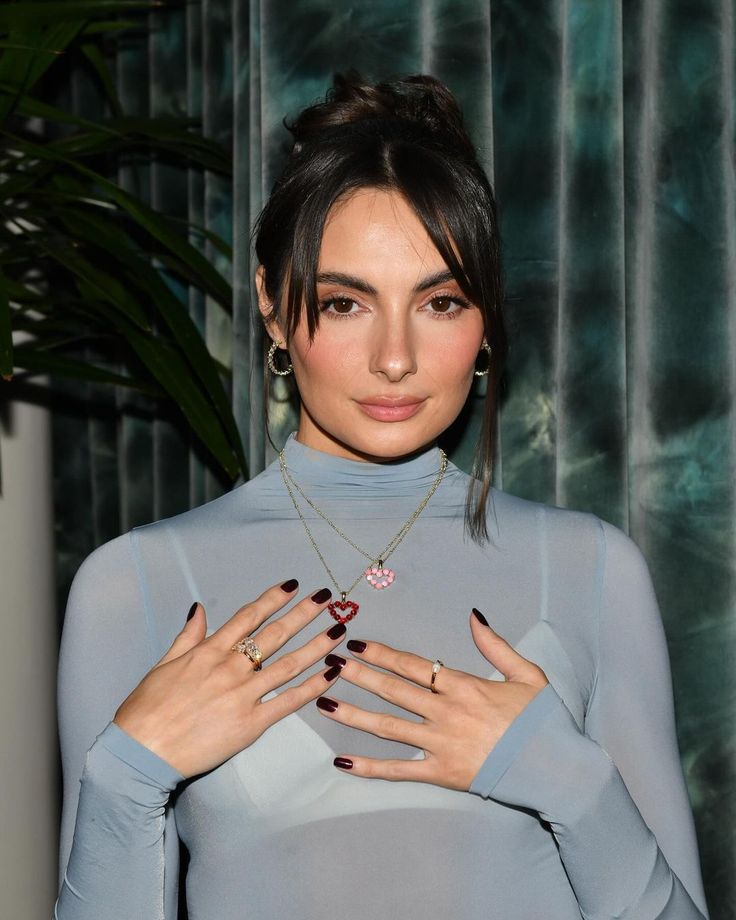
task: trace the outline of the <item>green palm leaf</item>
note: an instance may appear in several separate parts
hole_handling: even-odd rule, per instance
[[[0,353],[0,374],[9,378],[14,370],[72,377],[99,385],[133,388],[146,397],[175,404],[213,460],[233,479],[248,472],[245,454],[222,379],[229,371],[210,354],[187,308],[169,283],[192,285],[231,313],[232,287],[191,240],[207,240],[223,255],[232,259],[231,246],[210,231],[159,212],[112,180],[116,163],[164,162],[231,174],[229,154],[221,146],[199,134],[195,119],[169,116],[155,119],[129,117],[122,109],[101,40],[137,23],[131,13],[161,8],[158,3],[97,0],[57,2],[16,2],[0,7]],[[92,120],[51,102],[41,91],[56,63],[85,59],[113,116]],[[13,343],[13,329],[24,334],[23,343]],[[128,13],[126,21],[110,18]],[[98,357],[86,361],[86,351]],[[59,73],[72,73],[68,65]]]

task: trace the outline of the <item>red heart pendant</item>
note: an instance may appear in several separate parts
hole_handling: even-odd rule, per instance
[[[339,622],[345,624],[357,615],[360,606],[356,603],[351,601],[333,601],[328,604],[328,609],[331,616]],[[349,609],[351,611],[344,616],[337,613],[337,609],[344,611]]]

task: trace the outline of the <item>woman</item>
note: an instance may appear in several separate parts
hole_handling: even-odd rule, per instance
[[[256,478],[203,507],[125,534],[95,551],[79,570],[70,596],[61,649],[59,692],[65,791],[58,920],[176,918],[179,840],[190,853],[185,892],[190,918],[477,918],[568,920],[573,917],[706,918],[693,825],[676,744],[669,664],[662,624],[645,560],[627,535],[593,515],[526,501],[490,487],[496,395],[505,352],[498,241],[493,197],[448,89],[428,76],[369,86],[353,73],[338,78],[326,101],[305,110],[293,125],[294,151],[256,226],[257,290],[267,338],[269,371],[296,382],[300,422],[277,460]],[[448,462],[437,442],[462,411],[476,373],[490,375],[475,478]]]

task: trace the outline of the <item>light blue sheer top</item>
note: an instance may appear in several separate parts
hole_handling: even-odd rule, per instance
[[[60,652],[58,696],[64,785],[57,920],[175,920],[181,839],[190,853],[185,890],[190,920],[319,920],[329,915],[361,920],[389,917],[405,920],[571,920],[575,918],[694,920],[707,917],[693,824],[675,736],[670,666],[662,623],[646,562],[635,543],[620,530],[588,513],[560,509],[492,490],[488,511],[490,542],[481,547],[462,535],[468,476],[451,463],[438,490],[388,563],[397,573],[393,586],[378,592],[362,581],[350,596],[362,606],[344,638],[373,639],[491,679],[503,678],[478,652],[467,619],[474,605],[519,652],[543,667],[550,682],[507,729],[465,793],[426,784],[361,778],[333,767],[334,755],[422,757],[422,751],[349,728],[321,715],[313,702],[285,719],[217,768],[189,780],[111,721],[118,706],[172,643],[194,599],[205,605],[210,633],[267,586],[296,576],[300,598],[330,582],[293,508],[275,460],[261,475],[197,509],[131,531],[100,547],[80,566],[69,597]],[[359,545],[380,552],[430,488],[440,464],[437,447],[400,463],[372,464],[338,458],[302,445],[291,435],[285,448],[288,467],[304,491]],[[302,501],[303,512],[339,584],[350,585],[367,563]],[[417,718],[339,679],[329,695],[371,709]],[[332,623],[327,611],[283,648],[295,647]]]

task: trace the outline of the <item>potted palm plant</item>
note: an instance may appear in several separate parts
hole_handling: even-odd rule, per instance
[[[232,480],[247,473],[243,447],[223,383],[227,370],[211,354],[176,290],[191,285],[230,312],[233,290],[195,243],[205,238],[229,258],[226,243],[205,229],[160,213],[115,180],[121,165],[159,161],[226,174],[231,170],[227,151],[199,134],[194,119],[179,117],[135,118],[124,113],[107,63],[107,44],[123,30],[140,25],[140,15],[164,5],[133,0],[67,0],[22,2],[0,4],[0,376],[5,379],[43,373],[129,388],[179,407],[196,438],[217,467]],[[58,87],[80,63],[94,76],[105,104],[106,116],[91,119],[58,102]]]

